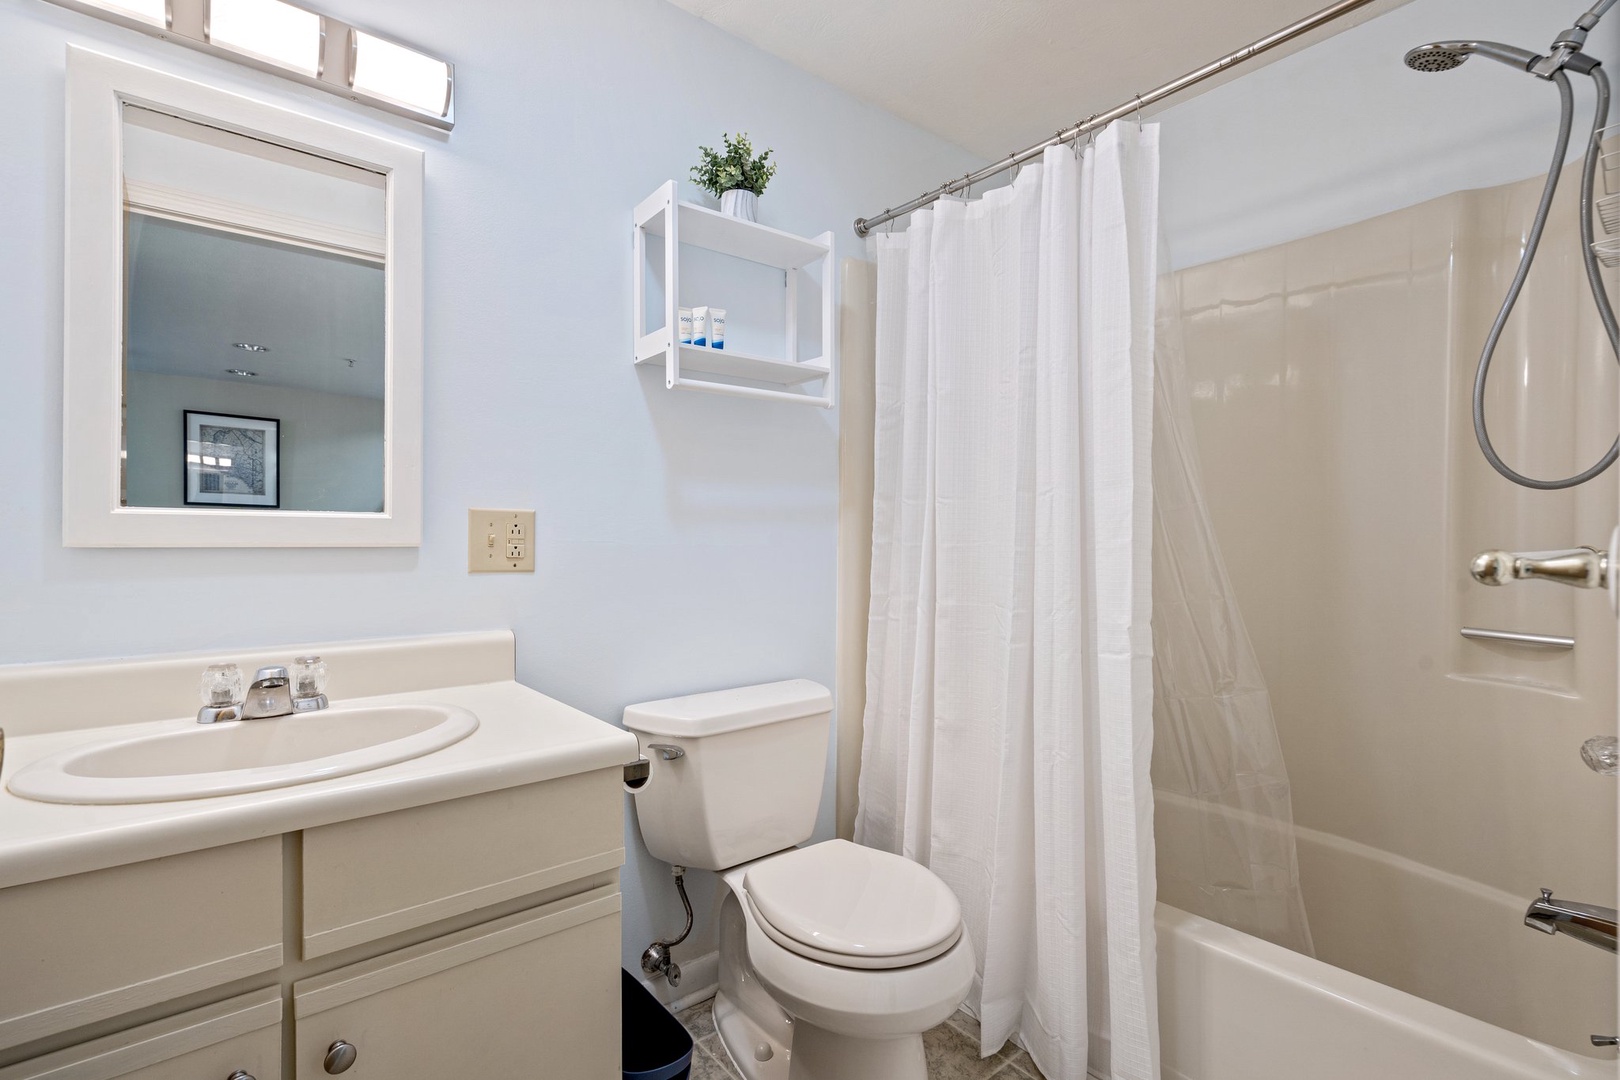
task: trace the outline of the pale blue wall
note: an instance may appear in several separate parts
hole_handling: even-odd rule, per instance
[[[520,680],[605,719],[636,700],[797,675],[833,683],[837,415],[820,409],[665,391],[661,375],[630,366],[630,208],[665,179],[684,176],[697,144],[743,128],[776,149],[782,169],[763,203],[767,222],[802,233],[834,229],[841,254],[861,254],[848,222],[971,167],[970,157],[656,0],[435,1],[322,0],[333,15],[431,47],[457,64],[457,129],[448,137],[35,0],[0,0],[0,357],[5,383],[0,412],[0,663],[498,627],[516,629]],[[68,551],[60,545],[64,53],[75,41],[426,147],[426,514],[420,551]],[[469,506],[535,508],[538,572],[532,576],[467,576],[464,515]],[[632,832],[625,915],[627,962],[657,929],[678,927],[679,910],[666,871],[646,858]],[[713,881],[695,888],[706,908]]]

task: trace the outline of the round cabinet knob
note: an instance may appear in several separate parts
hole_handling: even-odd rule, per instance
[[[339,1074],[348,1070],[356,1061],[358,1054],[357,1050],[352,1044],[340,1039],[332,1044],[328,1049],[323,1061],[324,1070],[329,1074]]]
[[[255,1080],[255,1078],[244,1070],[238,1069],[231,1074],[226,1080]]]

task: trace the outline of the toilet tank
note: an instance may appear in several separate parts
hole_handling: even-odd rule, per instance
[[[679,866],[721,870],[800,844],[813,834],[825,776],[832,696],[824,686],[808,680],[787,681],[697,694],[628,706],[623,715],[624,726],[635,733],[652,770],[646,784],[634,791],[637,820],[648,851],[658,859]]]

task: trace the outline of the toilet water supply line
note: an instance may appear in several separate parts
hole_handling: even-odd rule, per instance
[[[671,940],[661,939],[653,942],[641,955],[641,968],[651,978],[666,977],[671,987],[678,987],[681,979],[680,967],[672,958],[671,949],[685,941],[692,931],[694,924],[693,909],[684,885],[685,866],[672,865],[671,870],[679,896],[685,912],[685,926],[679,935]]]

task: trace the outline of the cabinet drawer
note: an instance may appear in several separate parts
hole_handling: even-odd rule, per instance
[[[0,982],[0,1046],[13,1046],[275,968],[282,963],[282,862],[279,836],[0,890]]]
[[[279,989],[270,988],[119,1033],[0,1070],[0,1080],[224,1080],[239,1070],[259,1080],[280,1080],[282,1003]]]
[[[308,959],[619,867],[624,862],[622,770],[613,768],[322,827],[303,833],[303,955]]]
[[[294,988],[296,1080],[324,1080],[323,1058],[336,1040],[348,1041],[358,1052],[345,1080],[444,1080],[451,1077],[523,1077],[532,1080],[620,1080],[620,895],[609,886],[298,983]]]

